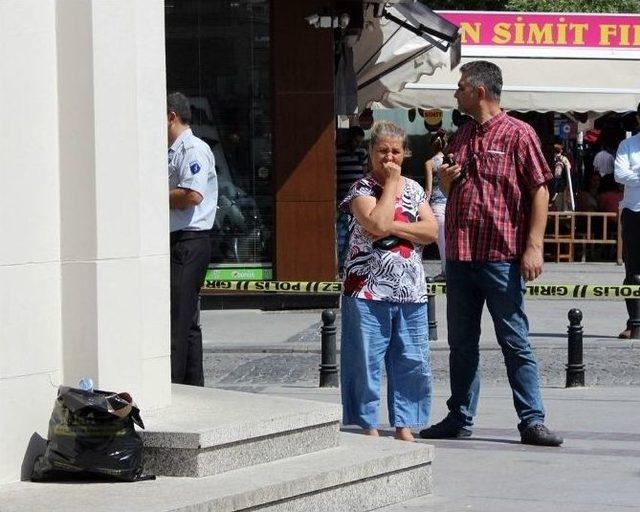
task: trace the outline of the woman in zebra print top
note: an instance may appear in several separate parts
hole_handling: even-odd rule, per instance
[[[426,284],[422,259],[423,246],[434,241],[437,235],[437,225],[424,191],[418,183],[401,175],[401,165],[407,153],[406,133],[394,123],[383,121],[375,124],[372,130],[369,148],[370,173],[353,184],[348,194],[339,206],[342,210],[351,214],[349,249],[345,265],[344,294],[342,298],[342,341],[341,348],[343,423],[360,425],[368,435],[378,436],[381,368],[384,359],[387,375],[389,418],[397,439],[413,441],[412,430],[428,423],[431,398],[431,376],[428,347]]]

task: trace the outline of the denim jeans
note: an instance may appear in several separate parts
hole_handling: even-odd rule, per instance
[[[447,287],[447,313],[448,339],[450,350],[450,374],[451,396],[447,402],[450,417],[463,427],[471,427],[476,413],[480,387],[479,362],[479,343],[481,327],[481,317],[485,300],[493,321],[497,340],[502,350],[516,411],[520,420],[518,427],[521,431],[530,426],[544,422],[544,415],[537,364],[528,341],[528,321],[525,313],[523,296],[525,287],[520,271],[519,262],[487,262],[483,263],[447,261],[446,281]]]
[[[359,299],[342,295],[341,381],[341,389],[343,409],[343,425],[356,424],[366,429],[378,427],[379,421],[381,371],[383,360],[386,366],[389,416],[390,424],[396,427],[420,427],[428,423],[431,403],[431,376],[428,341],[427,305],[423,303],[397,303]]]
[[[636,282],[636,276],[640,275],[640,212],[636,212],[624,207],[621,214],[622,230],[623,252],[623,258],[625,265],[625,277],[624,284],[629,285],[640,284]],[[625,299],[628,314],[627,329],[631,329],[630,319],[640,316],[640,300],[636,299]]]

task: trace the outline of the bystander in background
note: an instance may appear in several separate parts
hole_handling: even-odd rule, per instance
[[[610,142],[610,138],[607,134],[607,132],[603,132],[600,137],[601,147],[600,151],[594,156],[593,165],[594,170],[598,172],[602,178],[608,175],[613,175],[614,171],[614,162],[615,158],[614,155],[615,151]]]
[[[438,232],[437,243],[441,264],[441,272],[433,278],[435,282],[444,281],[446,274],[445,230],[445,212],[447,200],[439,185],[440,181],[439,171],[443,162],[444,154],[443,152],[448,144],[448,136],[445,131],[441,129],[432,135],[431,144],[434,156],[425,162],[425,191],[438,225]]]
[[[367,160],[367,150],[362,146],[364,139],[364,130],[358,126],[353,126],[348,129],[346,142],[337,149],[336,156],[336,205],[340,204],[346,196],[352,184],[363,176]],[[339,277],[343,275],[344,269],[344,264],[348,247],[350,213],[338,209],[336,224],[338,270]]]
[[[550,205],[557,211],[566,211],[570,210],[572,204],[570,195],[572,191],[568,185],[571,178],[571,164],[568,158],[564,153],[564,147],[560,142],[554,145],[554,159],[553,164],[554,174],[554,178],[551,184],[551,196]]]
[[[615,160],[615,180],[624,186],[624,194],[621,204],[622,210],[621,215],[623,250],[623,258],[626,272],[624,284],[640,284],[640,132],[620,143]],[[627,327],[620,333],[619,338],[630,338],[631,334],[630,318],[640,318],[640,299],[627,299],[626,303],[628,314]],[[638,121],[640,122],[640,102],[637,108]]]

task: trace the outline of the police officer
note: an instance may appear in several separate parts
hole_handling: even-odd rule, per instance
[[[170,229],[171,268],[170,272],[171,304],[171,366],[172,382],[200,386],[204,385],[202,357],[202,335],[199,323],[198,297],[210,259],[210,248],[209,231],[213,225],[217,205],[218,189],[214,157],[208,145],[200,139],[194,136],[190,128],[191,114],[189,101],[183,93],[174,92],[167,97]]]

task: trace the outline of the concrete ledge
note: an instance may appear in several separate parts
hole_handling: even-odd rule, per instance
[[[365,511],[426,494],[431,493],[431,467],[433,448],[429,445],[402,442],[387,438],[370,438],[362,435],[342,433],[340,447],[198,479],[161,477],[154,481],[119,484],[42,484],[24,482],[0,486],[0,500],[3,512],[30,512],[41,510],[52,512],[118,512],[200,512],[206,510],[227,512],[257,509],[282,512],[324,512]]]
[[[339,420],[341,416],[341,408],[334,404],[330,404],[217,389],[172,385],[172,406],[142,416],[148,429],[141,432],[145,446],[145,471],[157,475],[200,477],[334,447],[339,443]]]
[[[249,466],[300,455],[338,446],[339,440],[339,426],[338,421],[292,431],[283,432],[259,438],[255,438],[203,449],[145,448],[145,456],[144,465],[146,473],[151,474],[170,476],[201,477],[212,475]]]
[[[173,384],[172,389],[172,402],[169,407],[149,412],[141,412],[147,429],[140,432],[147,447],[187,448],[198,449],[242,441],[251,438],[259,438],[268,435],[340,421],[341,417],[341,409],[340,405],[288,398],[267,396],[226,390],[179,385]]]
[[[431,479],[432,481],[431,465],[403,469],[394,473],[385,474],[365,480],[349,483],[329,489],[325,489],[320,493],[310,493],[259,508],[258,510],[268,512],[325,512],[368,511],[403,502],[421,496],[432,494]]]

